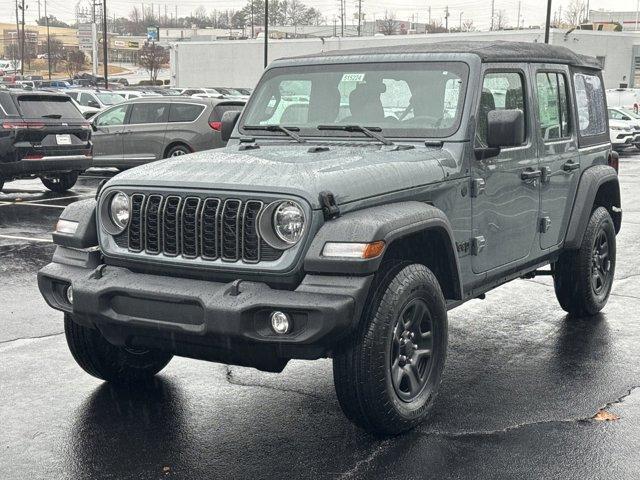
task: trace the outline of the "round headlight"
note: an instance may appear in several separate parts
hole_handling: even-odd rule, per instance
[[[129,197],[125,194],[121,192],[118,192],[112,196],[109,208],[109,213],[111,220],[116,227],[123,230],[127,227],[130,216],[130,204]]]
[[[278,238],[290,245],[296,244],[302,237],[304,231],[305,221],[305,216],[302,207],[295,202],[291,201],[286,201],[281,203],[275,210],[273,216],[273,222],[274,230]]]

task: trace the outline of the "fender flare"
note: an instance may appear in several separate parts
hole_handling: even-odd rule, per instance
[[[53,241],[57,245],[79,249],[84,249],[96,246],[98,245],[96,218],[97,201],[93,199],[88,199],[72,203],[65,208],[59,218],[78,223],[75,233],[71,234],[56,232],[53,233]]]
[[[597,165],[587,169],[582,173],[577,190],[565,238],[564,248],[569,249],[576,249],[580,247],[585,232],[589,221],[598,192],[603,185],[608,184],[612,184],[614,198],[611,198],[611,205],[620,208],[620,192],[618,175],[615,169],[607,165]],[[610,209],[609,212],[614,220],[616,233],[620,230],[621,220],[621,212]]]
[[[304,262],[305,272],[332,274],[362,275],[373,274],[378,270],[385,255],[372,259],[354,259],[322,257],[322,251],[326,242],[357,242],[367,243],[382,240],[386,243],[385,252],[396,241],[415,233],[427,231],[436,231],[445,241],[447,248],[446,256],[448,265],[455,277],[453,281],[456,295],[461,297],[462,291],[460,268],[452,226],[443,211],[433,206],[419,201],[408,201],[372,207],[347,213],[337,219],[326,222],[317,233],[308,250]]]

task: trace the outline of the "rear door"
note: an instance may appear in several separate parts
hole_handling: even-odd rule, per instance
[[[561,243],[565,233],[571,211],[571,207],[580,176],[580,161],[577,144],[577,138],[571,103],[573,96],[571,92],[569,67],[555,64],[531,66],[532,78],[535,82],[537,127],[535,131],[539,148],[540,168],[543,174],[540,183],[540,249],[545,250],[557,246]]]
[[[129,105],[121,105],[111,108],[97,115],[93,122],[94,130],[93,137],[93,148],[94,164],[97,166],[121,166],[123,162],[123,137],[124,125],[129,109]]]
[[[475,144],[476,148],[487,147],[486,138],[489,112],[493,110],[510,109],[519,109],[524,112],[527,135],[523,145],[502,149],[498,156],[472,161],[472,225],[473,229],[472,248],[472,268],[475,273],[481,273],[519,264],[529,257],[537,232],[539,208],[539,170],[536,139],[532,134],[533,117],[531,87],[526,70],[520,65],[503,64],[485,64],[482,90],[478,107]]]
[[[130,164],[141,164],[163,158],[164,154],[165,136],[169,113],[169,102],[153,102],[135,103],[131,104],[131,110],[124,128],[123,136],[124,140],[124,161]]]

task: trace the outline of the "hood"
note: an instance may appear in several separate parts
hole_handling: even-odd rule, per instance
[[[309,152],[310,145],[300,144],[262,144],[259,149],[242,151],[235,145],[222,149],[210,150],[153,162],[121,173],[109,181],[108,185],[217,190],[289,194],[305,198],[314,209],[320,207],[318,198],[321,191],[333,192],[337,203],[341,204],[400,190],[442,181],[445,174],[440,162],[454,163],[452,155],[446,150],[421,146],[411,149],[392,150],[378,145],[364,146],[330,146],[328,151]]]
[[[629,128],[629,129],[633,128],[633,122],[624,120],[610,119],[609,120],[609,125],[610,127]]]

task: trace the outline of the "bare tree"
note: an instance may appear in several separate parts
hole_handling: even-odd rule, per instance
[[[462,31],[465,32],[471,32],[476,31],[476,27],[474,25],[473,20],[469,19],[465,20],[462,24]]]
[[[506,29],[509,25],[508,24],[508,19],[505,10],[501,9],[497,11],[496,10],[495,19],[495,30],[502,30]]]
[[[579,25],[584,17],[586,8],[584,0],[571,0],[564,14],[564,18],[569,25],[573,27]]]
[[[395,14],[385,11],[385,16],[380,22],[380,27],[379,31],[385,35],[396,35],[397,33],[398,26],[395,18]]]
[[[65,67],[68,74],[72,78],[81,71],[84,67],[86,59],[84,52],[80,50],[69,50],[66,55],[66,60]]]
[[[49,57],[49,63],[50,61],[52,71],[56,71],[58,67],[59,63],[64,57],[64,46],[62,41],[52,36],[50,40],[48,49]],[[46,42],[45,45],[46,48]]]
[[[159,71],[169,60],[169,54],[168,50],[161,46],[154,43],[145,43],[145,44],[139,53],[139,57],[138,61],[139,65],[148,71],[150,76],[150,80],[155,84]]]

